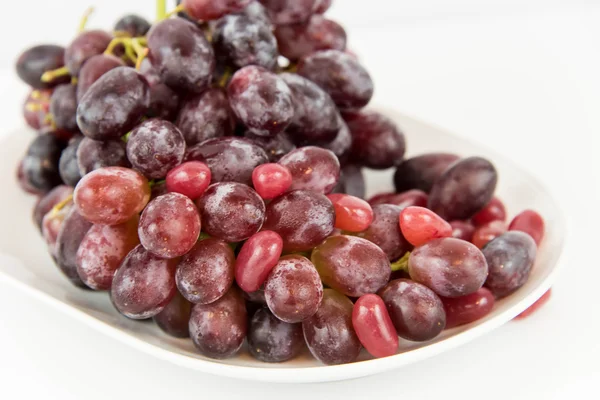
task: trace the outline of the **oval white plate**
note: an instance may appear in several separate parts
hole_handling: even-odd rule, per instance
[[[317,362],[308,354],[282,364],[269,364],[256,361],[244,351],[237,357],[226,360],[212,360],[198,354],[189,340],[171,338],[160,331],[153,323],[133,321],[119,315],[112,306],[106,294],[77,289],[64,279],[47,254],[46,247],[30,218],[35,199],[22,193],[15,181],[15,165],[34,135],[26,129],[13,133],[0,146],[1,161],[0,176],[5,185],[2,197],[5,213],[0,229],[0,279],[16,286],[102,332],[147,353],[176,364],[212,374],[245,379],[278,382],[324,382],[362,377],[410,364],[456,347],[486,333],[510,320],[533,303],[551,286],[556,273],[565,235],[565,221],[555,202],[544,188],[532,177],[505,158],[477,145],[436,128],[391,111],[383,111],[397,122],[407,136],[408,156],[426,152],[439,151],[453,152],[464,156],[479,155],[490,159],[498,169],[500,177],[497,193],[505,202],[511,216],[526,208],[537,209],[547,220],[546,236],[538,254],[535,267],[527,284],[514,294],[498,302],[490,315],[472,324],[445,331],[435,340],[425,343],[416,343],[401,340],[399,354],[381,359],[369,359],[368,354],[362,354],[359,362],[336,366],[325,366]],[[392,171],[367,171],[367,195],[392,189]]]

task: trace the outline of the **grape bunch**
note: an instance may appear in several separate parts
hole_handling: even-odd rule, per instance
[[[495,300],[510,295],[526,283],[544,234],[544,219],[532,209],[522,212],[509,225],[503,202],[494,195],[499,173],[488,159],[436,152],[405,159],[406,135],[391,119],[366,107],[373,94],[373,80],[356,56],[347,49],[344,27],[324,16],[331,0],[183,0],[172,13],[159,12],[158,22],[151,24],[141,17],[129,14],[118,21],[112,31],[82,29],[68,47],[47,44],[29,48],[17,59],[17,74],[31,89],[23,109],[25,122],[38,132],[17,167],[17,178],[24,191],[40,198],[32,214],[53,259],[66,278],[78,287],[108,292],[114,306],[124,317],[140,320],[152,318],[167,335],[191,338],[201,355],[219,359],[235,356],[247,339],[249,354],[263,362],[282,362],[294,358],[306,346],[322,364],[355,362],[363,346],[374,358],[396,354],[403,340],[428,342],[446,329],[480,320],[492,310]],[[364,169],[395,169],[395,191],[365,199]]]

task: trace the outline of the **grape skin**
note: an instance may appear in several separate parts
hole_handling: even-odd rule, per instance
[[[371,241],[382,249],[388,257],[389,261],[394,261],[403,256],[406,252],[411,250],[412,246],[403,236],[398,223],[399,216],[402,209],[398,206],[387,204],[380,204],[372,206],[373,214],[373,220],[370,226],[365,231],[358,234],[358,236]]]
[[[235,280],[239,287],[246,292],[252,293],[258,291],[261,287],[272,269],[277,263],[281,255],[283,246],[283,242],[281,238],[277,233],[270,231],[262,231],[255,234],[246,241],[242,246],[235,263]]]
[[[42,223],[45,215],[52,210],[54,206],[66,199],[73,194],[73,188],[66,185],[59,185],[42,197],[40,199],[36,204],[34,208],[33,215],[33,219],[35,223],[41,232],[42,227]]]
[[[76,207],[71,207],[62,224],[56,242],[56,263],[60,269],[71,282],[75,285],[81,287],[85,286],[82,281],[77,272],[77,252],[83,239],[92,226],[78,211]]]
[[[328,50],[330,49],[343,51],[346,47],[346,33],[342,26],[334,21],[327,19],[320,15],[313,15],[308,22],[302,24],[280,25],[276,27],[275,33],[280,52],[285,57],[293,61],[298,60],[303,57],[320,50]]]
[[[22,162],[23,173],[32,187],[41,192],[45,193],[62,183],[59,172],[59,162],[62,151],[65,147],[65,143],[54,136],[49,134],[44,134],[36,137],[31,143]]]
[[[331,193],[344,193],[361,199],[365,197],[366,188],[365,185],[365,179],[361,167],[354,164],[348,164],[343,166],[340,172],[340,177],[338,183]]]
[[[103,53],[108,46],[112,39],[112,36],[106,32],[101,30],[90,30],[81,33],[76,37],[66,49],[64,55],[64,64],[68,69],[72,76],[78,76],[81,69],[85,62],[95,55]]]
[[[90,58],[82,67],[79,74],[77,84],[77,101],[81,101],[84,95],[94,82],[96,82],[102,75],[111,70],[118,67],[125,66],[125,63],[120,59],[111,55],[99,54]]]
[[[114,31],[121,32],[126,32],[129,36],[133,38],[143,36],[145,36],[151,26],[149,22],[144,18],[134,14],[130,14],[124,16],[118,20],[114,27]]]
[[[241,11],[253,0],[183,0],[183,4],[187,13],[194,19],[204,21],[217,19],[227,14]]]
[[[281,321],[271,313],[266,306],[257,310],[252,317],[249,328],[248,337],[248,348],[251,355],[255,358],[261,361],[275,363],[287,361],[297,356],[303,348],[304,343],[301,324],[292,324]]]
[[[317,0],[260,0],[267,10],[273,22],[277,25],[284,25],[304,22],[308,20],[313,13],[317,5]]]
[[[482,287],[477,291],[469,295],[456,298],[442,298],[446,315],[447,321],[445,330],[458,326],[470,323],[480,319],[487,315],[493,309],[495,301],[493,295],[488,288]]]
[[[68,185],[74,187],[82,177],[79,168],[77,160],[77,154],[78,148],[83,138],[80,134],[72,139],[71,140],[68,146],[63,151],[59,160],[59,173],[63,182]]]
[[[246,131],[244,134],[245,137],[251,139],[254,143],[262,148],[266,153],[269,159],[269,162],[277,162],[284,156],[296,148],[290,137],[290,135],[285,132],[280,133],[273,137],[265,137],[256,135],[250,131]]]
[[[138,245],[128,254],[114,275],[111,291],[111,298],[117,310],[129,318],[136,319],[145,319],[155,316],[165,308],[176,294],[175,275],[176,260],[160,259],[144,249],[142,245]]]
[[[84,137],[77,149],[77,162],[80,173],[83,176],[97,169],[108,167],[132,167],[127,157],[126,150],[126,144],[120,139],[115,140],[99,141]]]
[[[431,189],[434,183],[445,171],[450,165],[458,160],[459,156],[447,153],[429,153],[410,158],[402,162],[398,167],[394,176],[394,181],[396,192],[401,193],[413,189],[418,189],[428,193]]]
[[[77,105],[76,86],[69,84],[56,86],[50,99],[50,111],[57,128],[71,132],[76,132],[78,129],[76,118]]]
[[[340,165],[338,159],[331,151],[313,146],[309,146],[299,148],[289,153],[280,159],[278,163],[290,170],[292,177],[292,184],[289,190],[309,190],[320,193],[327,194],[331,192],[338,182],[340,174]]]
[[[169,304],[158,314],[153,317],[154,320],[161,330],[173,337],[181,338],[185,338],[189,337],[189,321],[191,313],[192,304],[186,300],[181,294],[177,292]]]
[[[24,51],[19,57],[16,63],[16,71],[21,80],[30,86],[34,89],[46,89],[68,82],[71,78],[68,76],[59,78],[50,82],[42,82],[41,77],[45,72],[54,70],[64,66],[64,57],[65,51],[64,47],[50,44],[45,44],[32,47]]]

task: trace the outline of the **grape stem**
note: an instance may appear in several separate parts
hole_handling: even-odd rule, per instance
[[[55,215],[68,204],[72,201],[73,197],[72,193],[71,195],[68,196],[63,200],[54,206],[51,211],[53,213],[50,215],[54,216]]]
[[[161,21],[167,17],[166,6],[166,0],[156,0],[156,17],[157,21]]]
[[[67,67],[65,66],[64,66],[57,69],[49,71],[46,71],[41,77],[41,81],[44,82],[50,82],[58,78],[69,75],[70,73]]]
[[[88,20],[90,16],[94,11],[94,7],[89,7],[84,13],[80,21],[78,32],[80,32],[80,33],[84,31],[88,22]]]
[[[164,18],[168,18],[180,12],[185,12],[185,6],[182,4],[180,4],[174,9],[166,14]]]
[[[218,86],[222,88],[224,88],[228,82],[232,75],[232,72],[230,68],[226,66],[225,70],[222,75],[218,82]]]
[[[33,90],[31,93],[31,98],[35,100],[40,99],[41,97],[41,92],[38,90]]]
[[[411,252],[406,252],[403,257],[392,263],[391,264],[391,270],[394,271],[400,271],[400,270],[404,271],[408,273],[408,263]]]

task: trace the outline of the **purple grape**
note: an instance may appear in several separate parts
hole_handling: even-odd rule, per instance
[[[52,114],[54,123],[56,124],[56,128],[72,132],[77,132],[78,128],[76,118],[77,105],[76,86],[69,84],[65,84],[56,87],[53,92],[50,99],[50,113]]]
[[[56,205],[66,199],[73,194],[73,188],[66,185],[61,185],[56,187],[42,197],[40,199],[35,205],[33,215],[33,219],[39,230],[41,231],[42,227],[42,223],[45,215]]]
[[[404,255],[408,251],[412,250],[412,245],[405,239],[401,232],[399,225],[399,215],[402,210],[400,207],[388,204],[380,204],[372,207],[373,213],[373,220],[368,229],[358,234],[358,236],[368,240],[380,247],[386,254],[390,261],[395,261]]]
[[[80,102],[84,95],[93,83],[97,81],[102,75],[111,70],[118,67],[125,66],[125,63],[120,59],[111,55],[101,54],[97,54],[87,60],[85,64],[82,67],[79,73],[77,85],[77,100]]]
[[[253,292],[247,293],[249,292],[243,292],[244,297],[249,303],[253,303],[261,305],[266,305],[266,300],[263,288]]]
[[[315,13],[322,14],[326,12],[331,6],[333,0],[316,0],[315,6],[314,9]]]
[[[92,139],[101,140],[118,139],[135,127],[146,112],[149,106],[150,90],[145,78],[134,69],[129,67],[117,67],[105,73],[89,88],[79,103],[77,110],[77,123],[83,134]]]
[[[239,119],[251,130],[256,134],[262,136],[273,136],[285,130],[292,120],[294,113],[294,109],[291,91],[285,81],[275,74],[261,67],[255,66],[247,66],[237,71],[231,79],[227,88],[227,92],[231,107]]]
[[[185,299],[181,294],[177,292],[169,304],[158,314],[153,317],[154,320],[160,329],[171,336],[181,338],[185,338],[189,337],[189,323],[191,312],[192,304]]]
[[[221,138],[210,139],[188,149],[185,161],[201,161],[207,164],[211,171],[213,183],[218,182],[235,182],[252,185],[252,173],[255,167],[268,162],[268,157],[263,149],[250,140],[236,137],[225,137]]]
[[[295,190],[278,197],[269,203],[266,210],[266,217],[263,230],[273,230],[282,237],[284,244],[283,251],[288,252],[309,251],[330,235],[334,231],[335,212],[331,201],[321,194],[305,190]]]
[[[273,22],[277,25],[282,25],[299,23],[307,21],[315,11],[318,0],[260,0],[267,10]]]
[[[146,19],[137,15],[132,14],[124,16],[118,20],[114,27],[114,31],[119,32],[125,32],[128,36],[133,38],[138,37],[145,36],[150,29],[151,25]]]
[[[443,218],[449,221],[457,219],[467,220],[487,205],[492,199],[496,187],[498,176],[495,168],[488,160],[478,157],[469,157],[455,163],[444,172],[435,182],[431,189],[428,200],[428,208]]]
[[[179,110],[179,103],[180,99],[178,94],[166,85],[161,83],[150,86],[150,104],[147,112],[147,116],[152,118],[155,117],[169,121],[173,121],[176,117]]]
[[[255,21],[257,21],[267,26],[272,30],[273,30],[272,22],[265,7],[261,3],[257,1],[252,1],[242,10],[235,14],[239,15],[243,15]]]
[[[330,237],[313,249],[311,259],[318,271],[324,284],[348,296],[357,297],[370,293],[375,293],[388,282],[391,272],[390,263],[385,253],[377,246],[368,240],[353,236],[340,235]]]
[[[298,74],[314,82],[322,88],[328,93],[339,108],[345,110],[361,108],[368,104],[373,94],[373,83],[369,74],[358,62],[353,56],[338,50],[325,50],[313,53],[301,59],[298,65]]]
[[[240,350],[247,332],[247,314],[244,300],[238,288],[232,287],[226,294],[214,303],[204,305],[198,304],[193,306],[189,324],[189,332],[194,344],[201,354],[211,358],[222,359],[233,356]]]
[[[246,185],[233,182],[224,182],[211,185],[201,198],[196,201],[201,214],[203,230],[210,235],[228,242],[239,242],[248,238],[261,229],[265,216],[265,206],[263,201],[253,189]]]
[[[80,134],[71,139],[68,146],[62,152],[59,162],[59,171],[62,181],[66,184],[73,187],[78,183],[82,176],[80,172],[77,160],[77,150],[83,138]]]
[[[51,210],[44,215],[42,222],[42,236],[47,246],[49,254],[51,255],[56,265],[60,267],[56,259],[57,253],[57,239],[65,219],[74,204],[71,198],[67,198],[54,206]]]
[[[179,257],[190,251],[197,241],[201,227],[199,214],[193,202],[187,197],[178,193],[168,193],[152,200],[146,207],[141,216],[138,231],[140,241],[146,250],[162,258],[172,258]]]
[[[80,33],[71,43],[67,48],[64,54],[64,65],[69,69],[71,76],[77,76],[85,62],[94,56],[102,53],[106,50],[113,37],[108,33],[101,30],[91,30]]]
[[[350,155],[350,151],[352,147],[353,138],[347,125],[340,115],[339,117],[340,128],[334,140],[328,143],[319,143],[320,146],[333,152],[337,156],[339,161],[342,165],[346,163]]]
[[[174,276],[177,260],[160,258],[145,250],[142,245],[138,245],[125,258],[114,276],[111,288],[111,298],[118,311],[129,318],[136,319],[144,319],[152,317],[161,312],[170,302],[177,292]]]
[[[234,272],[235,256],[230,246],[224,241],[213,238],[209,238],[199,241],[181,260],[176,271],[176,283],[180,293],[190,302],[200,304],[207,304],[212,303],[220,298],[231,288],[234,278]]]
[[[183,160],[185,153],[185,140],[182,134],[176,126],[170,122],[158,119],[149,119],[140,124],[132,131],[127,143],[127,156],[133,167],[150,179],[157,179],[164,178],[169,170],[179,165]]]
[[[75,285],[81,287],[85,286],[77,272],[77,252],[82,241],[86,234],[93,225],[83,218],[79,213],[76,207],[71,207],[62,224],[56,243],[56,264],[69,280]]]
[[[343,51],[346,47],[346,33],[343,27],[334,21],[327,19],[320,15],[313,15],[308,22],[299,24],[281,25],[277,26],[275,33],[279,50],[284,57],[294,61],[317,51],[330,49]]]
[[[402,338],[413,341],[426,341],[432,339],[441,333],[446,324],[446,316],[442,301],[432,290],[425,286],[407,279],[398,279],[390,282],[378,293],[383,300],[398,334]]]
[[[321,143],[330,142],[336,138],[341,127],[341,120],[335,104],[329,95],[314,83],[296,74],[284,73],[279,76],[283,79],[290,89],[292,93],[294,112],[294,116],[287,130],[296,143]]]
[[[331,151],[317,147],[311,146],[296,149],[280,159],[278,163],[288,168],[291,172],[293,181],[290,190],[294,190],[303,189],[325,194],[330,193],[336,185],[339,179],[340,173],[340,167],[338,159]]]
[[[446,170],[450,165],[459,159],[459,156],[447,153],[429,153],[411,158],[404,161],[399,165],[394,176],[394,182],[396,190],[399,193],[414,189],[418,189],[428,193],[431,189],[434,183]]]
[[[34,89],[47,89],[70,81],[70,77],[66,76],[47,82],[42,82],[41,77],[45,72],[54,70],[64,66],[64,55],[65,51],[64,47],[55,45],[46,44],[32,47],[24,51],[19,57],[16,63],[16,71],[21,80],[30,86]]]
[[[232,66],[236,68],[241,68],[250,65],[256,65],[271,70],[276,66],[278,54],[277,45],[277,41],[270,26],[243,14],[225,16],[218,21],[215,27],[213,34],[212,41],[217,59],[222,63]]]
[[[184,6],[187,14],[195,20],[205,21],[218,19],[225,15],[242,11],[252,0],[183,0],[182,3]]]
[[[353,164],[349,164],[342,167],[339,180],[337,186],[334,188],[333,193],[343,193],[360,198],[365,198],[365,179],[360,166]]]
[[[375,169],[386,169],[402,163],[406,147],[404,134],[398,128],[395,123],[385,116],[374,111],[361,111],[357,112],[343,114],[353,139],[351,155],[352,160],[368,167]]]
[[[172,18],[163,20],[152,27],[148,34],[149,59],[158,72],[163,82],[174,89],[196,93],[204,91],[210,83],[215,66],[214,54],[211,46],[204,36],[203,32],[195,25],[181,18]]]
[[[480,289],[488,276],[488,265],[484,256],[478,248],[469,242],[454,238],[442,238],[433,240],[417,248],[410,254],[408,266],[411,279],[427,286],[440,296],[453,298],[467,295]]]
[[[485,286],[493,293],[496,298],[505,297],[512,293],[525,284],[528,279],[536,257],[537,247],[535,242],[528,234],[518,231],[510,231],[505,233],[488,243],[483,249],[483,253],[489,267],[489,274],[485,282]]]
[[[265,295],[267,304],[271,312],[279,319],[285,322],[292,323],[300,322],[315,314],[322,300],[323,288],[319,275],[313,264],[305,257],[298,255],[289,255],[281,258],[271,271],[265,283]]]
[[[280,320],[271,313],[267,307],[262,307],[257,310],[251,318],[248,335],[248,348],[251,355],[255,358],[261,361],[275,363],[283,362],[291,359],[297,356],[301,351],[304,346],[304,341],[301,324],[291,324]]]
[[[350,363],[357,359],[362,346],[354,330],[352,323],[353,302],[345,296],[331,289],[324,289],[323,294],[323,300],[316,313],[302,323],[303,331],[306,343],[313,356],[325,364],[332,365]]]
[[[127,158],[126,149],[126,144],[120,139],[115,140],[99,141],[84,137],[77,149],[77,161],[79,170],[82,176],[100,168],[115,166],[124,167],[132,166]]]
[[[280,133],[273,137],[266,137],[255,135],[250,131],[246,131],[243,135],[247,138],[252,139],[254,143],[261,147],[267,154],[270,162],[277,162],[284,156],[296,148],[289,135],[285,132]]]
[[[59,162],[61,154],[66,144],[51,134],[43,134],[36,137],[31,143],[22,162],[23,173],[30,185],[35,189],[43,193],[47,192],[62,183],[59,172]]]
[[[184,101],[178,114],[176,124],[183,134],[186,142],[189,147],[209,139],[232,135],[235,127],[235,119],[229,105],[227,97],[223,89],[217,88],[211,88],[201,94],[190,97]]]

